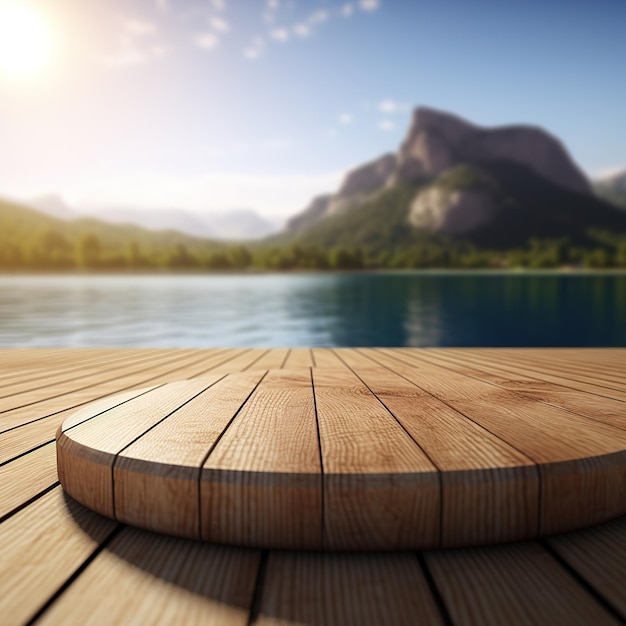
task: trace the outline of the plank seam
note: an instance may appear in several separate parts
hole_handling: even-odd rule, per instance
[[[54,443],[55,439],[51,439],[37,445],[32,448],[13,457],[1,463],[0,464],[0,468],[31,453],[49,444]]]
[[[424,557],[420,551],[415,554],[429,589],[442,619],[444,626],[455,626],[444,600],[436,584]]]
[[[317,367],[316,364],[314,353],[312,348],[309,348],[309,352],[312,364],[313,367]]]
[[[58,414],[73,409],[86,405],[111,395],[121,393],[138,385],[142,385],[147,384],[156,378],[172,374],[180,370],[194,365],[201,361],[207,357],[202,358],[182,366],[167,371],[161,374],[158,374],[139,383],[122,388],[111,393],[107,393],[92,399],[53,412],[37,418],[12,427],[0,432],[0,435]],[[140,374],[153,368],[143,368],[145,369],[136,370],[112,379],[105,380],[100,383],[96,383],[93,387],[111,382],[127,376]],[[165,362],[163,365],[176,362],[186,357],[181,357]],[[216,368],[231,359],[227,359],[208,369]],[[60,394],[60,395],[40,401],[43,402],[60,397],[67,394]],[[209,370],[204,370],[194,376],[197,376]],[[234,355],[232,358],[239,355]]]
[[[535,536],[539,536],[541,524],[540,524],[542,512],[542,492],[543,488],[542,483],[542,475],[539,463],[529,455],[519,449],[514,445],[503,439],[484,426],[454,407],[444,400],[426,390],[400,373],[395,371],[385,364],[378,361],[368,354],[364,354],[358,351],[367,358],[402,378],[425,393],[447,406],[452,410],[458,413],[501,442],[513,449],[531,462],[537,473],[538,487],[538,518]],[[401,360],[396,357],[388,357],[410,366],[411,364]]]
[[[250,368],[262,358],[271,351],[268,349],[264,352],[263,352],[255,359],[248,365],[244,368],[243,367],[242,371],[246,371]],[[251,349],[249,349],[245,351],[249,351]]]
[[[225,378],[227,373],[188,399],[182,404],[157,421],[142,433],[129,442],[115,454],[111,467],[112,497],[112,511],[114,519],[117,519],[116,515],[115,492],[114,470],[120,454],[126,449],[144,436],[175,413],[213,386]]]
[[[425,456],[434,467],[437,473],[437,477],[439,486],[439,529],[438,544],[441,545],[443,537],[443,487],[442,470],[418,442],[414,438],[394,413],[378,396],[371,388],[347,362],[333,348],[333,352],[344,364],[361,382],[370,392],[383,407],[393,418],[409,438]]]
[[[511,390],[501,385],[468,373],[459,371],[445,365],[425,359],[421,361],[418,360],[424,357],[415,357],[416,361],[429,364],[478,381],[508,392],[557,409],[599,423],[610,426],[619,430],[626,430],[626,428],[615,424],[610,424],[600,419],[574,410],[533,396],[522,390]],[[566,389],[575,391],[593,396],[599,395],[578,389],[575,389],[554,383],[550,383],[558,387],[560,386]],[[489,372],[481,371],[480,366],[472,368],[489,376]],[[602,396],[597,396],[609,400],[621,402],[621,400]],[[527,377],[542,382],[550,382],[529,376]],[[470,368],[473,366],[465,366]],[[507,374],[506,370],[503,374]],[[523,373],[522,376],[526,377]]]
[[[284,369],[285,365],[287,362],[290,355],[292,351],[291,347],[290,349],[288,349],[287,353],[279,369]]]
[[[215,441],[210,447],[200,464],[198,471],[197,487],[198,507],[198,534],[201,539],[202,537],[202,510],[201,493],[202,471],[209,457],[239,414],[250,398],[255,392],[268,373],[268,371],[266,371],[258,382],[254,387],[228,422],[225,427]]]
[[[598,603],[622,624],[626,624],[626,618],[603,594],[586,579],[565,559],[552,547],[546,539],[539,539],[538,542],[559,564],[569,575],[575,579],[578,584],[584,588],[586,592],[590,594],[594,599]]]
[[[310,372],[313,397],[313,402],[315,415],[319,455],[321,476],[320,474],[321,482],[321,515],[322,519],[321,528],[321,544],[322,550],[324,549],[325,509],[325,493],[324,489],[325,479],[323,458],[322,451],[321,437],[318,413],[315,390],[315,387],[312,368],[309,368]]]
[[[264,589],[267,571],[267,566],[269,554],[268,550],[263,550],[260,561],[254,588],[247,626],[251,626],[257,619],[261,611],[262,601],[262,597]]]
[[[26,626],[30,626],[38,621],[43,615],[49,609],[96,558],[111,542],[121,531],[124,527],[118,524],[108,535],[70,576],[53,594],[33,616],[31,619],[26,622]]]
[[[114,381],[129,375],[142,372],[150,369],[155,366],[153,364],[151,367],[147,367],[124,374],[96,383],[90,384],[45,398],[10,408],[11,409],[0,410],[0,414],[8,413],[12,411],[28,407],[74,393],[109,382]],[[95,372],[87,376],[99,375],[101,373],[113,372],[119,370],[119,366],[104,369],[102,372]],[[186,355],[173,359],[174,362],[183,359]],[[147,359],[139,359],[139,363],[144,361]],[[81,379],[85,377],[78,377],[76,380]],[[71,380],[69,381],[59,381],[62,382],[72,382]],[[171,362],[166,360],[164,364]],[[21,393],[28,393],[25,391]],[[196,363],[195,360],[192,364]]]
[[[42,497],[55,488],[61,484],[58,480],[35,495],[19,505],[1,517],[0,518],[0,524],[4,522],[13,516],[29,506]]]

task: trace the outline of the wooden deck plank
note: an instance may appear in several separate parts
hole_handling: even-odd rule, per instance
[[[258,552],[204,544],[161,536],[126,527],[94,560],[84,572],[52,606],[38,623],[54,625],[81,624],[114,624],[118,625],[157,624],[177,624],[231,626],[245,626],[248,622],[260,557]]]
[[[626,429],[626,405],[622,402],[608,398],[604,398],[557,384],[507,372],[476,358],[469,360],[462,359],[458,357],[452,358],[430,354],[423,354],[415,357],[422,361],[448,368],[459,373],[478,378],[489,383],[516,393],[622,429]]]
[[[57,459],[60,479],[65,488],[79,502],[110,517],[115,517],[112,477],[115,457],[132,442],[184,404],[217,382],[222,377],[218,374],[194,380],[181,381],[153,389],[127,402],[105,411],[94,420],[87,420],[60,434],[57,440]]]
[[[506,370],[531,377],[535,377],[545,381],[553,383],[605,397],[611,398],[622,401],[626,401],[626,391],[608,386],[601,383],[594,382],[584,376],[577,376],[547,369],[533,369],[526,366],[521,362],[517,363],[517,359],[503,358],[502,354],[497,357],[490,355],[486,358],[495,365],[499,366]]]
[[[344,363],[339,359],[332,349],[328,348],[314,348],[312,352],[316,367],[332,368],[345,367]]]
[[[368,387],[390,411],[425,452],[440,472],[442,505],[441,510],[441,543],[447,547],[472,544],[515,540],[534,536],[538,533],[539,477],[535,462],[460,413],[400,376],[382,368],[374,368],[371,360],[355,351],[340,351],[340,355]]]
[[[453,622],[469,626],[525,626],[529,624],[546,625],[561,624],[570,626],[607,625],[620,623],[608,612],[547,552],[537,544],[531,542],[481,548],[432,552],[426,554],[425,559]]]
[[[32,406],[42,402],[87,389],[99,383],[119,379],[126,372],[143,368],[155,367],[164,360],[171,361],[171,358],[166,357],[162,360],[158,358],[144,357],[132,361],[126,366],[123,360],[117,362],[107,362],[102,368],[85,368],[86,372],[85,376],[71,378],[67,380],[61,379],[54,381],[52,385],[45,385],[2,398],[0,398],[0,424],[4,421],[7,413],[28,406]],[[178,358],[184,359],[186,355]]]
[[[626,478],[619,468],[623,466],[625,455],[626,433],[619,429],[576,415],[434,365],[427,364],[419,365],[410,356],[399,356],[397,352],[384,350],[374,353],[370,350],[363,350],[373,360],[384,364],[513,446],[540,466],[541,494],[540,517],[540,534],[547,534],[571,530],[570,520],[591,524],[611,519],[621,514],[626,502]]]
[[[313,367],[314,363],[312,357],[311,350],[303,348],[295,348],[290,350],[288,357],[283,367],[287,369],[298,369],[310,367]]]
[[[231,357],[227,354],[209,357],[193,354],[182,360],[176,359],[145,368],[124,370],[119,368],[115,377],[88,386],[84,389],[68,394],[62,394],[44,402],[28,406],[0,415],[0,434],[14,428],[23,427],[30,422],[76,407],[110,394],[120,392],[155,379],[167,373],[169,380],[189,377],[209,370],[211,365],[217,363],[221,364]]]
[[[618,520],[589,529],[547,539],[546,543],[617,610],[626,622],[626,592],[624,587],[626,579],[626,516]]]
[[[0,553],[2,557],[0,569],[0,614],[5,624],[19,624],[27,622],[91,555],[98,546],[116,528],[116,523],[85,509],[64,495],[59,486],[0,525]]]
[[[248,367],[242,369],[244,372],[252,369],[261,371],[262,370],[279,369],[283,367],[286,359],[290,351],[286,349],[271,349],[258,360]]]
[[[56,447],[53,441],[17,459],[13,462],[0,467],[0,492],[2,496],[0,500],[0,520],[41,492],[58,482],[56,466]]]
[[[313,375],[324,475],[324,546],[358,549],[364,545],[389,549],[418,540],[423,545],[437,545],[439,541],[440,486],[437,469],[393,417],[358,378],[345,368],[330,370],[313,368]],[[378,480],[372,480],[372,474],[379,474]],[[349,511],[359,511],[357,518]],[[350,501],[357,495],[359,501]]]
[[[199,478],[202,465],[213,447],[243,404],[259,383],[265,372],[252,373],[225,377],[173,413],[120,452],[114,462],[113,473],[116,517],[120,521],[151,530],[167,532],[185,537],[200,539],[199,518]],[[145,505],[147,493],[160,496],[151,498],[150,512]]]
[[[201,530],[204,540],[264,547],[289,548],[295,547],[321,548],[322,506],[322,482],[313,390],[309,371],[273,370],[264,378],[210,454],[203,467],[200,482]]]
[[[349,624],[370,625],[390,624],[412,626],[416,624],[438,625],[443,622],[415,554],[341,554],[272,552],[269,556],[258,618],[254,623],[259,626],[286,624],[305,624],[313,626],[344,626]]]

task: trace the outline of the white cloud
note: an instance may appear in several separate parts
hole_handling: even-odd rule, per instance
[[[346,4],[342,7],[341,12],[344,17],[349,17],[353,14],[354,10],[354,8],[352,4],[348,3],[349,4]]]
[[[218,10],[224,10],[226,6],[226,4],[225,0],[212,0],[212,3],[214,7]]]
[[[155,23],[136,19],[123,19],[123,25],[126,31],[134,35],[142,35],[155,33],[158,29]]]
[[[210,23],[213,28],[218,31],[225,32],[229,31],[230,29],[229,23],[225,20],[221,18],[217,17],[213,17],[210,19]]]
[[[271,10],[276,10],[278,9],[280,5],[280,1],[278,0],[267,0],[267,8]]]
[[[301,23],[298,24],[297,24],[293,27],[293,31],[297,36],[302,37],[307,37],[311,34],[311,30],[309,26],[305,24]]]
[[[315,24],[324,22],[328,20],[329,16],[328,12],[325,10],[321,10],[314,13],[309,16],[308,21],[311,24]]]
[[[282,28],[274,28],[270,33],[270,37],[278,41],[283,42],[287,41],[289,38],[289,33],[286,29]]]
[[[168,56],[172,53],[174,47],[165,45],[155,45],[150,48],[150,51],[153,56],[158,58]]]
[[[398,102],[391,99],[387,99],[380,102],[377,107],[380,112],[387,114],[394,114],[403,111],[407,110],[408,106],[406,103]]]
[[[205,49],[211,49],[217,46],[219,39],[215,34],[211,33],[206,33],[196,36],[193,40],[194,44],[198,47]]]
[[[380,5],[379,0],[359,0],[359,7],[364,11],[374,11],[378,9]]]
[[[384,119],[379,122],[378,127],[380,130],[385,131],[390,131],[394,129],[395,128],[395,124],[392,120]]]
[[[159,12],[164,13],[168,12],[169,8],[169,0],[155,0],[156,5],[157,9]]]
[[[347,125],[351,124],[354,120],[352,115],[347,113],[345,113],[339,116],[339,122],[344,125]]]
[[[251,48],[248,48],[244,49],[243,53],[245,57],[251,60],[256,60],[261,54],[261,50],[254,48],[249,47]]]
[[[103,64],[109,67],[122,68],[144,64],[148,60],[149,55],[136,49],[127,49],[106,57],[102,60]]]

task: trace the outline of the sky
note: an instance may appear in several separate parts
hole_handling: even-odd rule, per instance
[[[334,190],[347,170],[397,148],[407,130],[413,107],[423,105],[450,111],[486,127],[517,122],[542,126],[560,138],[586,173],[593,177],[626,167],[626,2],[622,0],[529,0],[514,2],[499,0],[123,0],[0,0],[0,197],[26,198],[55,193],[76,207],[182,208],[200,212],[250,208],[269,216],[286,216],[301,210],[314,195]],[[16,4],[29,13],[25,27],[13,24]],[[1,42],[26,27],[13,49]]]

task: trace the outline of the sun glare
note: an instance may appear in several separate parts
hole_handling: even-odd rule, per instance
[[[50,62],[53,51],[53,42],[50,30],[42,17],[35,9],[25,2],[17,0],[0,0],[0,74],[15,78],[27,77],[39,73]]]

